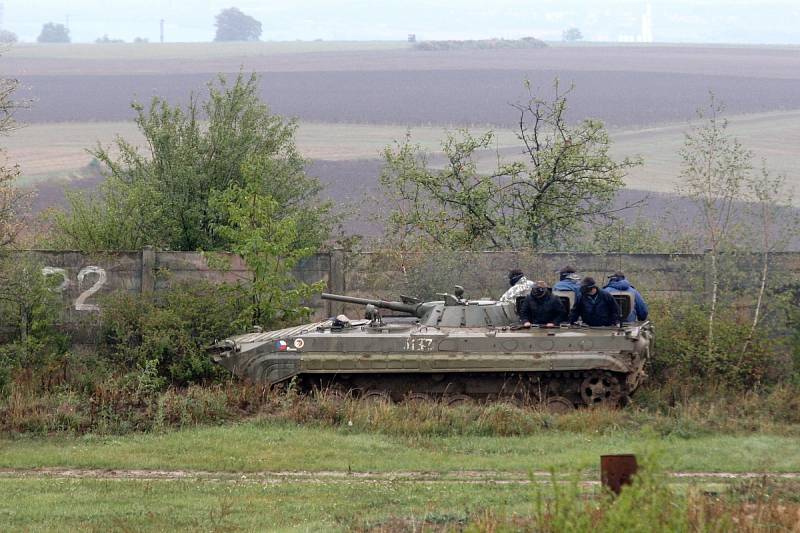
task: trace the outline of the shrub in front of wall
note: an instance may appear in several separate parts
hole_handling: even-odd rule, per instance
[[[128,293],[115,293],[106,300],[102,313],[103,353],[110,361],[128,372],[154,365],[158,375],[165,380],[164,384],[183,385],[218,381],[227,376],[226,372],[211,361],[207,349],[215,340],[240,332],[242,328],[236,319],[241,312],[241,296],[235,287],[218,286],[206,283],[195,283],[178,285],[153,301]]]

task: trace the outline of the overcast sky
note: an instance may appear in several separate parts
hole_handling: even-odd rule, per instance
[[[235,6],[263,22],[262,40],[391,40],[404,39],[408,33],[416,33],[419,39],[451,39],[532,36],[549,40],[560,39],[563,29],[573,26],[580,28],[587,40],[611,41],[635,39],[641,32],[641,23],[647,4],[651,4],[653,37],[656,42],[800,43],[800,0],[653,0],[649,2],[636,0],[437,0],[285,0],[278,2],[251,0],[212,0],[200,2],[185,0],[0,0],[3,6],[2,27],[16,32],[22,41],[34,41],[45,22],[68,23],[74,42],[91,42],[103,35],[130,40],[138,36],[158,41],[160,19],[164,19],[167,42],[210,41],[214,34],[214,16],[223,8]]]

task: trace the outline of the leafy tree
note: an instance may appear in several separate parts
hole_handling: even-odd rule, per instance
[[[53,289],[57,281],[55,276],[45,276],[42,272],[42,265],[30,259],[0,254],[0,328],[4,333],[4,343],[0,344],[0,398],[10,391],[9,386],[16,372],[20,369],[30,370],[47,368],[47,376],[53,373],[53,363],[63,356],[68,346],[68,337],[58,331],[56,325],[63,305],[60,296]]]
[[[750,201],[748,205],[759,245],[756,249],[761,257],[761,261],[756,302],[753,312],[753,318],[747,339],[742,347],[741,356],[744,357],[748,352],[757,329],[763,317],[766,293],[770,276],[772,275],[771,260],[774,252],[783,251],[789,240],[798,233],[798,218],[793,208],[793,192],[788,190],[785,176],[771,174],[763,161],[760,171],[749,176],[745,183],[747,197]]]
[[[65,25],[56,23],[49,22],[43,25],[40,35],[37,38],[37,42],[42,43],[67,43],[71,42],[69,30]]]
[[[710,354],[715,343],[714,330],[716,313],[720,295],[720,254],[735,241],[735,225],[739,217],[739,204],[744,198],[746,182],[751,178],[752,162],[752,153],[743,147],[740,142],[729,133],[727,120],[721,117],[723,106],[717,103],[712,95],[707,113],[698,112],[703,122],[687,134],[680,154],[683,160],[680,185],[678,191],[694,201],[700,212],[700,229],[704,244],[708,248],[710,285],[709,289],[710,303],[708,323],[707,348]]]
[[[237,8],[232,7],[223,10],[217,15],[215,24],[216,30],[215,41],[219,42],[228,41],[258,41],[262,33],[262,23],[251,16],[247,15]]]
[[[568,42],[573,42],[582,40],[583,36],[580,30],[576,27],[572,27],[567,29],[562,32],[562,40]]]
[[[0,29],[0,43],[8,44],[12,44],[18,42],[18,36],[13,32],[9,30],[4,29]]]
[[[244,170],[244,183],[216,194],[212,203],[227,221],[217,227],[216,231],[231,243],[231,249],[245,260],[253,275],[250,291],[251,302],[244,316],[245,322],[270,327],[308,316],[312,310],[302,305],[314,293],[324,289],[324,282],[309,285],[294,280],[291,270],[302,260],[315,252],[314,246],[298,246],[304,213],[296,212],[288,216],[282,215],[282,205],[272,196],[266,193],[261,185],[260,174],[261,170],[258,165],[247,165]]]
[[[30,196],[14,184],[19,174],[19,169],[17,165],[8,163],[4,150],[0,147],[0,250],[14,243],[23,227],[20,215],[25,210]],[[24,107],[24,103],[14,99],[14,92],[18,85],[17,79],[0,78],[0,136],[7,135],[16,128],[15,114],[18,109]]]
[[[581,229],[587,223],[595,223],[612,217],[616,211],[611,202],[621,187],[626,171],[639,162],[632,160],[614,161],[609,154],[610,140],[602,123],[587,119],[572,127],[566,122],[567,93],[561,93],[556,81],[553,99],[547,100],[531,95],[527,103],[515,105],[520,117],[517,135],[522,145],[524,160],[498,164],[494,171],[485,174],[478,171],[477,158],[481,152],[492,147],[494,135],[490,132],[476,136],[465,130],[449,135],[442,143],[445,160],[444,169],[436,170],[429,167],[426,153],[408,137],[384,150],[385,167],[381,177],[382,186],[396,205],[388,220],[388,234],[408,238],[423,237],[438,245],[456,249],[501,249],[540,248],[552,245]]]
[[[17,167],[0,166],[0,249],[7,247],[15,243],[24,226],[20,216],[27,206],[30,195],[20,190],[15,184],[19,172]],[[0,157],[4,156],[0,152]]]
[[[691,253],[696,252],[695,244],[691,237],[681,232],[671,232],[665,231],[666,222],[662,219],[654,219],[640,213],[633,217],[619,218],[608,224],[602,224],[575,235],[573,238],[564,240],[559,247],[554,247],[553,251],[564,252],[641,254],[648,253]]]
[[[304,174],[305,161],[297,151],[294,140],[297,124],[270,113],[268,107],[259,99],[257,77],[240,75],[231,85],[221,76],[216,84],[209,84],[209,98],[201,103],[193,96],[186,108],[172,107],[163,99],[155,98],[147,110],[141,105],[133,104],[137,114],[136,122],[146,142],[144,152],[130,142],[118,138],[115,149],[99,147],[92,153],[107,169],[109,177],[95,197],[79,193],[69,195],[71,211],[55,215],[53,245],[91,251],[137,249],[146,245],[175,250],[227,250],[232,242],[215,228],[227,223],[228,213],[209,201],[217,194],[245,183],[244,168],[257,180],[263,193],[274,199],[282,207],[274,216],[288,218],[297,213],[303,213],[298,220],[297,247],[318,246],[327,238],[331,226],[330,205],[319,200],[320,182]]]
[[[56,279],[42,275],[42,265],[28,260],[19,260],[12,257],[2,257],[0,261],[0,315],[3,325],[11,327],[14,333],[14,340],[24,344],[47,336],[42,332],[49,331],[56,320],[61,303],[59,295],[52,290]]]

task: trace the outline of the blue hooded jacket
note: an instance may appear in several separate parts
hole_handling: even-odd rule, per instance
[[[580,283],[566,278],[557,282],[553,285],[552,290],[561,291],[573,291],[576,296],[576,301],[581,297],[580,288]]]
[[[629,316],[625,318],[625,322],[635,322],[636,320],[643,321],[647,319],[648,313],[648,307],[640,293],[625,279],[610,281],[604,288],[633,294],[635,302],[635,305]]]

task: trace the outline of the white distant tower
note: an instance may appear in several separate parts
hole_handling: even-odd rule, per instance
[[[644,14],[642,16],[640,41],[647,43],[653,43],[652,18],[652,6],[648,3],[646,6]]]

